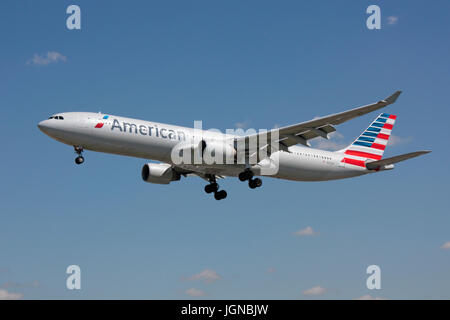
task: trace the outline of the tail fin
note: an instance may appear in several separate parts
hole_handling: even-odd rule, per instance
[[[359,166],[365,167],[366,160],[370,159],[373,160],[381,160],[393,128],[396,119],[396,115],[386,114],[388,113],[381,113],[375,120],[351,145],[340,151],[345,154],[342,162]]]

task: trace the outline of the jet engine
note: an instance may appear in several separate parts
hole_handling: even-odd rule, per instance
[[[143,166],[141,174],[144,181],[149,183],[164,184],[168,184],[172,181],[176,181],[180,180],[180,175],[178,172],[174,171],[171,165],[163,163],[148,163]]]

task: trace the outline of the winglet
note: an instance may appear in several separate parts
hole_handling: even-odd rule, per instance
[[[400,91],[397,91],[388,97],[384,100],[387,104],[390,104],[394,103],[402,92],[402,91],[398,90]]]

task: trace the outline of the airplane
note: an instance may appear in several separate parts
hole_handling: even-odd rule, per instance
[[[77,156],[75,160],[76,164],[84,163],[83,151],[87,150],[159,161],[145,164],[140,175],[145,182],[160,184],[167,184],[192,175],[201,177],[208,182],[204,189],[207,194],[213,193],[216,200],[227,198],[227,192],[220,189],[216,180],[227,177],[238,177],[240,181],[247,181],[251,190],[262,186],[261,176],[298,181],[324,181],[348,178],[393,169],[396,163],[431,152],[426,150],[413,152],[389,158],[382,158],[397,117],[389,113],[382,113],[348,146],[335,152],[312,148],[308,141],[315,138],[329,138],[330,133],[336,131],[335,126],[347,121],[393,104],[402,92],[397,91],[388,97],[375,103],[292,125],[244,135],[227,134],[206,130],[202,130],[99,113],[85,112],[74,112],[58,113],[38,123],[38,128],[49,137],[73,147]],[[174,162],[174,154],[183,155],[183,151],[191,156],[218,153],[220,157],[231,155],[232,162],[218,162],[208,163],[204,161],[196,162]],[[250,141],[256,141],[256,151],[250,149]],[[266,153],[261,156],[259,151],[264,149]],[[271,141],[262,140],[263,136]]]

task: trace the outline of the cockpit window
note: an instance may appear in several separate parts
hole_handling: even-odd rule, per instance
[[[64,117],[62,116],[52,116],[47,119],[51,119],[64,120]]]

